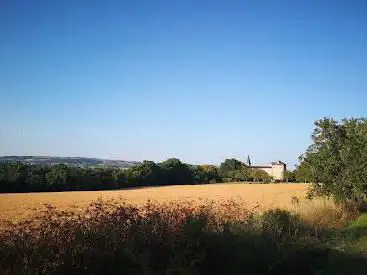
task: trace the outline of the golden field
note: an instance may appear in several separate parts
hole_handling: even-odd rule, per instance
[[[305,184],[213,184],[209,185],[190,185],[151,187],[110,191],[92,191],[33,193],[0,194],[0,219],[15,221],[32,216],[50,204],[61,210],[82,209],[94,201],[99,200],[119,200],[134,204],[144,204],[149,200],[158,202],[187,201],[200,202],[210,200],[208,201],[221,202],[231,200],[240,200],[250,208],[257,206],[259,209],[280,208],[288,208],[292,207],[292,197],[297,197],[301,203],[308,203],[305,198],[308,186]]]

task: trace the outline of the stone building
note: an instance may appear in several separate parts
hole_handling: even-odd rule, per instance
[[[284,173],[286,170],[286,164],[279,160],[277,161],[271,162],[271,164],[269,165],[259,166],[255,166],[251,165],[251,162],[249,156],[247,160],[247,165],[252,168],[257,169],[263,170],[275,180],[283,181],[284,179]]]

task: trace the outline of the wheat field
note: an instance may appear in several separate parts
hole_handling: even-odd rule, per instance
[[[246,204],[250,208],[257,206],[261,209],[266,209],[278,207],[283,208],[288,208],[292,202],[292,197],[296,197],[301,201],[305,200],[308,185],[304,184],[213,184],[209,185],[190,185],[150,187],[109,191],[88,191],[66,192],[27,193],[5,194],[0,194],[0,219],[14,221],[27,218],[41,210],[45,209],[45,205],[50,204],[61,210],[81,209],[96,200],[119,200],[134,204],[140,204],[145,203],[149,200],[158,202],[187,201],[200,202],[208,200],[217,202],[231,200],[240,200]]]

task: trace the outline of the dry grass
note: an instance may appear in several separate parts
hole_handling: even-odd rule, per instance
[[[279,209],[266,211],[261,214],[257,213],[257,209],[248,209],[246,204],[233,201],[197,202],[183,201],[157,203],[151,202],[141,203],[136,206],[115,201],[95,201],[81,211],[70,211],[58,210],[51,206],[38,212],[38,217],[15,223],[10,223],[0,230],[0,274],[200,274],[315,274],[316,270],[320,274],[344,274],[352,268],[358,272],[348,274],[362,274],[366,263],[361,261],[357,269],[353,259],[342,253],[347,246],[341,231],[337,229],[325,228],[303,222],[301,217]],[[326,203],[322,210],[329,207]],[[331,218],[339,217],[324,215]],[[350,265],[342,270],[346,264]]]
[[[0,195],[0,205],[3,216],[10,222],[0,223],[0,274],[184,274],[312,274],[326,269],[326,274],[344,274],[352,267],[359,275],[365,267],[365,262],[357,262],[360,258],[352,258],[344,253],[349,246],[343,226],[350,217],[350,212],[328,200],[306,200],[307,185],[253,185],[227,184],[223,185],[189,186],[176,186],[105,192],[82,192]]]
[[[302,202],[306,201],[305,197],[307,191],[308,185],[302,184],[214,184],[216,185],[175,186],[151,187],[114,191],[78,191],[80,192],[41,193],[0,194],[0,219],[15,221],[29,217],[44,209],[44,206],[50,204],[61,210],[84,209],[93,201],[100,199],[104,201],[109,200],[119,200],[138,205],[144,204],[149,200],[158,202],[191,201],[199,204],[207,201],[224,202],[231,200],[239,200],[245,203],[249,209],[257,208],[263,210],[274,208],[288,208],[292,207],[292,197],[296,197]]]
[[[293,271],[284,274],[299,274],[303,269],[295,260],[302,259],[303,265],[312,266],[313,252],[298,248],[295,243],[301,231],[305,239],[303,248],[313,244],[314,233],[285,211],[269,211],[263,216],[253,215],[249,210],[241,223],[232,217],[242,205],[231,203],[220,206],[230,215],[229,220],[218,216],[211,203],[200,206],[187,202],[175,202],[159,204],[153,203],[141,204],[137,207],[132,205],[123,205],[108,201],[97,201],[82,211],[61,211],[51,207],[39,212],[38,218],[14,224],[0,232],[0,274],[159,274],[269,274],[269,266],[274,270],[273,266],[283,265],[280,270],[289,269]],[[294,256],[295,249],[299,250],[303,257]]]
[[[315,199],[311,200],[303,200],[298,203],[290,205],[286,210],[297,213],[304,222],[308,223],[320,228],[340,228],[344,227],[347,223],[353,219],[357,218],[359,213],[356,207],[350,206],[345,206],[336,204],[333,200],[329,199]]]

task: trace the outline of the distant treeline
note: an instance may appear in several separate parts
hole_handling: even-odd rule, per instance
[[[183,163],[177,159],[173,158],[160,163],[155,163],[151,161],[145,161],[138,165],[127,169],[109,168],[86,168],[63,165],[32,165],[19,162],[15,162],[0,163],[0,192],[31,192],[54,191],[91,190],[107,190],[131,187],[168,185],[201,184],[226,182],[249,181],[262,182],[266,183],[273,180],[268,174],[261,170],[251,168],[242,162],[235,159],[226,159],[219,167],[212,165],[191,165]],[[297,170],[293,172],[286,171],[286,181],[299,181],[304,182],[308,180],[303,176],[298,177]]]

